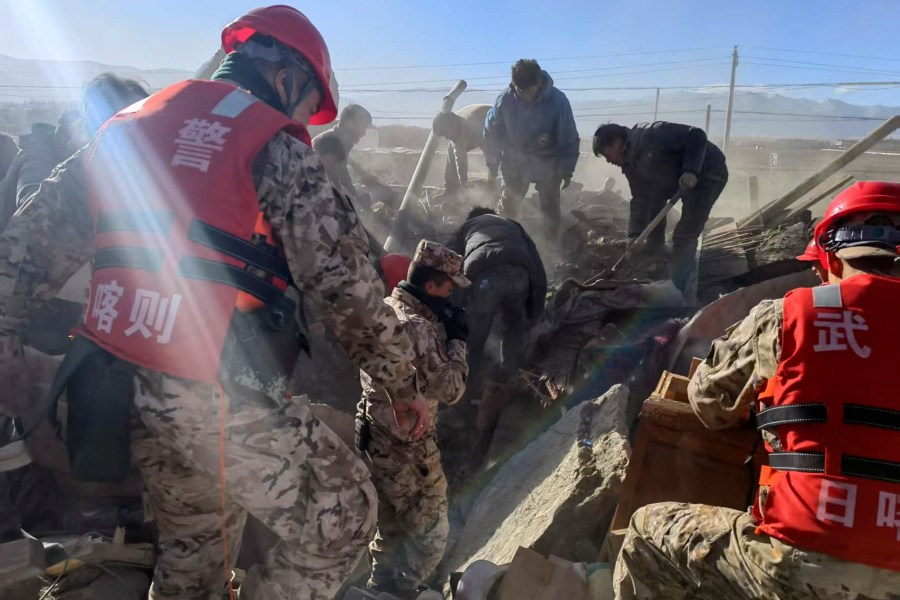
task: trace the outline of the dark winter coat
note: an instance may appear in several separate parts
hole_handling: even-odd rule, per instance
[[[670,198],[677,190],[680,176],[685,172],[691,172],[698,176],[698,181],[711,180],[726,181],[728,177],[725,156],[717,146],[708,140],[703,129],[681,124],[659,121],[651,124],[639,124],[631,129],[625,142],[622,171],[628,180],[633,198],[649,202]]]
[[[469,279],[473,280],[492,268],[503,265],[521,266],[528,271],[530,281],[528,298],[526,300],[526,316],[531,320],[542,314],[547,290],[547,280],[545,270],[539,253],[533,241],[521,225],[515,221],[495,215],[487,214],[467,220],[461,227],[456,243],[457,249],[464,257],[464,273]]]

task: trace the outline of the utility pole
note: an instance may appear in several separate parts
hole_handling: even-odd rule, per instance
[[[659,98],[660,100],[660,88],[656,88],[656,95],[654,111],[654,122],[658,120]]]
[[[711,104],[707,104],[706,110],[706,114],[705,131],[708,137],[709,136],[711,120]]]
[[[732,118],[733,108],[736,71],[738,64],[738,50],[736,44],[733,51],[731,76],[725,127],[724,140],[722,150],[727,155],[730,139]]]

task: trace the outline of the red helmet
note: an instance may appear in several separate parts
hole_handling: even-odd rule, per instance
[[[321,83],[322,101],[318,112],[311,117],[310,125],[324,125],[334,120],[337,115],[337,108],[330,87],[332,69],[328,48],[320,33],[304,14],[292,7],[284,5],[276,5],[267,7],[254,9],[225,27],[222,33],[222,47],[226,54],[234,52],[237,45],[246,42],[255,32],[270,36],[282,44],[300,53],[309,61]]]
[[[809,262],[818,261],[819,257],[818,248],[815,239],[812,239],[808,244],[803,254],[796,256],[795,258],[800,261]]]
[[[409,267],[412,261],[408,256],[401,254],[385,254],[381,259],[381,266],[388,285],[388,292],[399,284],[402,280],[406,279]]]
[[[827,261],[823,252],[821,252],[819,248],[814,237],[808,244],[803,254],[794,257],[799,261],[811,263],[816,262],[826,271],[828,270]]]
[[[870,212],[900,213],[900,184],[892,182],[870,181],[857,182],[836,196],[815,228],[815,240],[820,250],[824,251],[823,244],[823,236],[831,231],[836,223],[855,214]]]

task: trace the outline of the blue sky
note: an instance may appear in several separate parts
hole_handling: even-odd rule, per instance
[[[342,89],[381,87],[450,87],[443,79],[469,78],[471,87],[501,90],[511,61],[522,56],[539,58],[561,87],[695,86],[728,82],[731,46],[740,45],[738,84],[900,80],[900,37],[897,33],[900,4],[889,0],[769,0],[743,1],[603,0],[556,2],[541,0],[436,2],[432,0],[325,0],[293,4],[310,15],[329,43]],[[146,68],[167,67],[193,70],[215,50],[222,25],[258,3],[236,0],[158,0],[135,2],[116,0],[0,0],[0,53],[25,58],[88,60]],[[811,98],[838,97],[847,102],[900,104],[900,87],[867,90],[802,88],[791,93]],[[638,92],[598,90],[571,93],[572,98],[621,97]],[[486,62],[499,63],[450,67],[379,69],[386,66],[398,67]],[[427,82],[436,83],[383,85],[387,82]]]

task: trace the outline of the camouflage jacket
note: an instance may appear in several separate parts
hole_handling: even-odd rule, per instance
[[[328,321],[351,360],[389,390],[398,402],[412,402],[416,396],[413,344],[393,310],[383,302],[383,285],[368,260],[366,235],[348,201],[334,191],[316,155],[307,145],[284,133],[276,134],[254,161],[253,174],[261,208],[281,243],[294,280]],[[93,224],[87,201],[86,150],[82,150],[62,163],[18,211],[0,238],[0,375],[17,372],[21,358],[20,330],[30,308],[50,298],[92,255]]]
[[[404,290],[395,288],[391,296],[385,300],[393,308],[413,342],[415,349],[415,364],[420,392],[425,398],[429,406],[430,422],[427,431],[433,431],[439,404],[452,404],[458,401],[464,392],[468,375],[467,350],[465,342],[458,340],[447,341],[435,314],[420,301]],[[382,388],[365,372],[361,374],[363,389],[363,402],[368,402],[368,415],[375,423],[401,439],[406,439],[406,434],[398,429],[389,398]]]
[[[689,399],[694,411],[707,428],[716,430],[737,426],[748,420],[751,406],[767,380],[775,375],[781,352],[781,336],[783,317],[783,300],[764,300],[753,308],[745,319],[728,330],[723,337],[713,342],[709,355],[698,368],[688,386]]]

